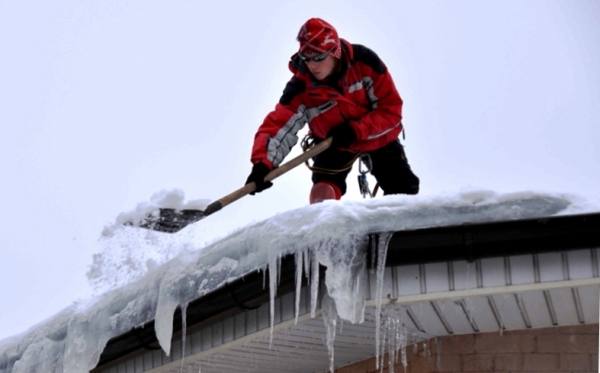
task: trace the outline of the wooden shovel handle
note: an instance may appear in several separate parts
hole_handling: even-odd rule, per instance
[[[282,175],[292,169],[319,154],[331,146],[332,139],[328,138],[306,151],[282,165],[274,169],[265,177],[264,181],[271,181]],[[207,206],[204,212],[204,216],[210,215],[231,203],[251,193],[256,190],[256,184],[252,182],[239,189],[223,197]]]

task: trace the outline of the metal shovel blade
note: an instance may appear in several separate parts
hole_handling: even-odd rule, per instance
[[[175,233],[187,226],[202,219],[206,216],[202,210],[195,210],[189,209],[177,210],[170,208],[160,208],[157,213],[151,214],[145,217],[143,221],[137,226],[156,231],[168,233]]]

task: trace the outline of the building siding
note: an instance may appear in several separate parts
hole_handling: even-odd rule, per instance
[[[407,366],[406,371],[400,360],[390,366],[387,355],[383,357],[384,363],[378,369],[375,357],[337,369],[334,373],[374,373],[378,372],[437,373],[468,372],[520,372],[524,373],[543,372],[554,373],[573,372],[598,372],[598,342],[599,328],[598,324],[583,325],[536,329],[462,335],[441,337],[417,344],[416,348],[409,347],[406,352]]]

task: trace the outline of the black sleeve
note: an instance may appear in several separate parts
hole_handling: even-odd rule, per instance
[[[295,76],[287,83],[287,84],[280,99],[279,103],[283,105],[289,105],[295,97],[305,91],[306,87],[305,82]]]

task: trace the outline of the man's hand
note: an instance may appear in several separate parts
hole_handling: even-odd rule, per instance
[[[258,162],[253,166],[251,174],[247,178],[246,184],[253,182],[256,184],[256,190],[249,194],[253,195],[271,187],[274,184],[270,181],[266,182],[263,180],[270,171],[269,167],[262,162]]]
[[[332,137],[332,148],[346,148],[350,146],[354,142],[358,139],[352,127],[348,122],[346,122],[332,128],[328,133],[327,137]]]

